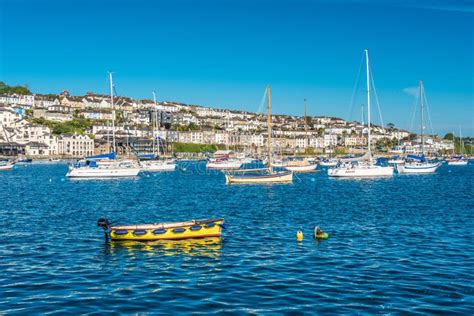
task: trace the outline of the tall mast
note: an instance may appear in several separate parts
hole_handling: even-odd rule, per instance
[[[368,108],[367,112],[368,126],[368,155],[370,165],[372,163],[371,142],[371,109],[370,88],[370,77],[369,60],[368,51],[369,50],[365,49],[366,61],[366,75],[367,95],[367,104]]]
[[[155,132],[157,128],[157,107],[156,96],[155,91],[152,92],[153,96],[154,105],[153,118],[153,122],[152,127],[153,127],[152,131],[153,143],[153,154],[155,154],[156,148],[157,146],[159,152],[159,149],[157,137],[155,134]],[[155,148],[155,140],[157,145]]]
[[[306,144],[306,148],[309,149],[309,140],[307,127],[307,110],[306,97],[304,100],[304,124],[305,128]]]
[[[273,171],[272,166],[272,138],[271,117],[271,103],[270,86],[267,86],[267,120],[268,140],[268,165],[270,173],[274,172]]]
[[[421,149],[421,154],[424,155],[424,139],[423,135],[424,125],[424,118],[423,114],[424,110],[423,97],[423,85],[421,79],[419,85],[420,93],[420,99],[421,113],[420,117],[421,121],[421,144],[422,142]]]
[[[113,141],[112,148],[114,153],[116,154],[116,148],[115,129],[115,114],[116,116],[115,110],[113,94],[113,83],[112,72],[109,72],[110,90],[110,95],[112,111],[112,143]]]

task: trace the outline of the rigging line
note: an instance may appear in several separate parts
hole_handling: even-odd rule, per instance
[[[355,85],[354,85],[351,97],[350,106],[348,116],[349,121],[351,120],[354,108],[355,99],[357,88],[359,85],[360,79],[360,75],[363,67],[365,55],[365,51],[362,55],[358,72],[356,79]]]
[[[266,99],[266,93],[267,89],[265,87],[263,95],[260,102],[258,109],[257,114],[261,114],[262,112],[263,105]]]
[[[414,96],[413,110],[411,118],[410,128],[409,131],[413,132],[413,129],[415,118],[417,112],[418,104],[418,92],[417,90],[415,97]]]
[[[126,118],[122,108],[120,107],[127,101],[125,100],[120,100],[122,101],[120,105],[117,105],[119,109],[119,112],[124,120],[124,126],[127,133],[127,144],[132,150],[135,154],[136,156],[138,152],[130,142],[131,137],[132,137],[130,129]],[[113,85],[113,91],[117,99],[117,101],[119,97],[115,87],[115,85]]]
[[[376,91],[375,82],[374,78],[373,77],[372,67],[371,66],[370,75],[372,83],[372,85],[375,97],[377,107],[379,116],[381,122],[381,126],[383,129],[384,125],[384,124],[380,107],[379,102],[378,96]]]
[[[427,111],[428,118],[430,125],[431,131],[431,135],[435,136],[432,122],[431,117],[429,106],[426,95],[426,93],[423,94],[423,95],[425,103],[426,113]]]

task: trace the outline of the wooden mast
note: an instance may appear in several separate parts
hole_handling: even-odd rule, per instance
[[[272,164],[272,138],[271,117],[271,101],[270,90],[270,86],[267,86],[267,120],[268,140],[268,168],[270,173],[273,173]]]

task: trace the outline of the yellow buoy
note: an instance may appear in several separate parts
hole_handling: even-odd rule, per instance
[[[297,241],[302,241],[303,239],[303,235],[302,231],[297,231],[296,237]]]

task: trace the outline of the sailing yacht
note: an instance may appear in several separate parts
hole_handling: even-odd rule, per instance
[[[0,170],[11,170],[13,167],[14,165],[15,164],[7,160],[0,160]]]
[[[155,107],[153,110],[154,119],[152,120],[153,126],[152,132],[153,134],[153,155],[142,155],[139,161],[141,171],[149,172],[172,171],[176,170],[176,159],[156,159],[155,153],[160,151],[160,142],[158,137],[156,136],[158,128],[157,109],[157,104],[155,92],[153,92],[153,98]]]
[[[454,155],[455,148],[454,150],[453,148],[453,156],[445,160],[450,166],[464,166],[468,164],[469,160],[464,157],[464,142],[463,144],[461,129],[460,130],[460,155]]]
[[[288,162],[284,168],[289,171],[294,172],[311,172],[315,170],[317,168],[318,164],[313,162],[312,163],[306,158],[302,159],[296,159],[288,161]],[[305,111],[304,116],[306,143],[307,147],[309,148],[309,140],[307,128],[307,124],[306,99],[304,101]]]
[[[273,170],[272,157],[273,154],[272,149],[272,139],[271,116],[271,107],[270,88],[269,85],[266,89],[267,105],[267,113],[268,149],[268,168],[255,169],[239,170],[233,171],[233,173],[229,172],[225,173],[226,184],[254,184],[277,183],[291,183],[293,179],[293,173],[286,171],[278,172]],[[236,175],[237,172],[246,173],[250,174]]]
[[[431,162],[426,159],[424,155],[424,134],[423,136],[424,128],[424,89],[422,81],[420,79],[419,87],[420,103],[421,111],[420,115],[421,121],[421,156],[413,155],[408,155],[405,163],[397,165],[397,172],[400,174],[421,174],[434,173],[438,168],[441,164],[438,162]]]
[[[347,178],[368,177],[386,177],[393,176],[393,168],[384,166],[375,165],[373,162],[371,150],[371,107],[370,84],[370,75],[369,60],[368,49],[365,50],[366,68],[367,101],[368,111],[367,110],[368,121],[368,151],[366,157],[364,154],[365,161],[357,161],[357,164],[350,162],[343,162],[334,168],[328,169],[328,175],[331,177],[343,177]]]
[[[109,73],[111,106],[112,108],[112,133],[113,137],[112,146],[112,153],[88,157],[70,166],[68,171],[65,177],[72,178],[86,179],[107,178],[114,178],[133,177],[137,176],[140,170],[133,161],[127,160],[122,161],[116,159],[115,123],[115,111],[113,93],[113,82],[112,73]]]

